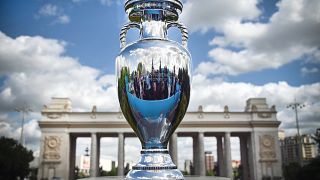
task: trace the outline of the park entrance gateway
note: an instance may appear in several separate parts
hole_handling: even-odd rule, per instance
[[[260,180],[264,177],[282,177],[281,154],[278,138],[278,127],[280,124],[276,117],[277,112],[274,106],[269,107],[266,102],[266,98],[250,98],[247,102],[243,112],[231,112],[226,105],[223,112],[203,112],[201,108],[195,112],[187,112],[180,126],[172,136],[170,140],[169,147],[173,161],[176,165],[178,161],[177,137],[193,137],[193,153],[194,175],[205,176],[205,166],[204,137],[215,137],[217,140],[217,160],[219,168],[219,176],[226,177],[232,177],[232,167],[230,141],[230,137],[239,137],[240,141],[240,145],[241,163],[243,167],[243,176],[245,180]],[[51,102],[42,110],[42,119],[38,121],[41,129],[40,165],[38,173],[39,179],[50,179],[54,176],[72,180],[75,176],[75,157],[76,139],[79,137],[91,137],[90,165],[90,177],[97,177],[99,168],[100,144],[101,137],[117,137],[119,142],[117,147],[106,147],[109,148],[118,148],[118,176],[124,176],[124,159],[124,138],[135,136],[133,131],[126,122],[122,113],[118,112],[97,112],[95,107],[91,112],[72,112],[71,101],[67,98],[52,98]]]

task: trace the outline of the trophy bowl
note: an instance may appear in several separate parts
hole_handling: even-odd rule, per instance
[[[167,9],[164,7],[176,7],[180,5],[177,0],[173,1],[136,1],[130,0],[126,2],[126,9],[131,9],[128,13],[134,17],[135,22],[130,22],[122,28],[120,36],[121,46],[121,50],[116,59],[116,68],[118,95],[121,109],[127,121],[141,142],[142,148],[140,160],[127,175],[127,179],[183,179],[183,175],[172,161],[167,149],[168,142],[171,136],[182,120],[186,112],[189,103],[190,93],[190,72],[191,56],[187,49],[187,41],[188,35],[185,27],[181,23],[169,21],[174,18],[174,13],[169,16],[168,11],[178,13],[179,8],[173,9]],[[177,27],[181,30],[182,36],[182,44],[169,40],[167,36],[167,29],[171,27]],[[131,28],[138,28],[140,32],[140,38],[139,40],[127,45],[125,40],[127,31]]]

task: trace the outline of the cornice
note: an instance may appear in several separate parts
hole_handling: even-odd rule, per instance
[[[276,128],[280,125],[281,121],[200,121],[196,120],[198,121],[187,121],[183,122],[178,126],[181,128],[232,128],[230,127],[237,128],[252,128],[261,127],[266,128],[264,127]],[[103,121],[105,122],[99,121],[100,122],[94,121],[53,121],[49,120],[51,121],[38,121],[40,128],[130,128],[127,122],[125,121]]]

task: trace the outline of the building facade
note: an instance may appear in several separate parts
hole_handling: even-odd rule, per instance
[[[189,176],[191,173],[192,165],[192,161],[190,160],[185,160],[184,166],[184,170]]]
[[[81,172],[85,175],[89,175],[90,167],[90,156],[82,155],[78,156],[76,158],[76,167],[78,167],[79,172]]]
[[[206,172],[213,172],[214,168],[214,157],[212,152],[210,151],[206,151],[205,154],[205,164]]]
[[[223,112],[204,112],[201,110],[194,112],[188,112],[185,116],[182,122],[170,139],[169,148],[173,160],[177,165],[178,159],[177,138],[182,137],[193,137],[193,158],[192,162],[195,175],[205,176],[205,164],[204,137],[215,137],[217,141],[217,159],[220,176],[232,178],[233,174],[232,170],[231,149],[230,137],[239,137],[240,141],[240,145],[241,163],[243,167],[243,180],[260,180],[264,177],[282,177],[282,165],[280,149],[278,138],[278,127],[280,124],[276,117],[277,113],[274,106],[270,107],[267,104],[265,98],[253,98],[248,100],[244,111],[240,112],[231,112],[226,105]],[[109,147],[118,149],[118,176],[124,176],[124,138],[136,136],[120,112],[96,112],[95,108],[90,112],[72,112],[71,101],[66,98],[52,98],[51,103],[43,108],[42,113],[42,119],[38,121],[41,131],[40,165],[38,173],[39,179],[50,179],[52,175],[66,179],[74,180],[75,174],[75,157],[76,139],[79,137],[91,137],[90,164],[90,176],[94,177],[98,176],[100,149],[100,139],[103,137],[118,137],[118,147]]]
[[[280,139],[281,149],[284,164],[287,165],[291,163],[298,163],[299,157],[299,153],[298,149],[299,145],[297,136],[293,136],[289,137],[286,137],[282,139]],[[301,136],[301,142],[302,156],[303,164],[307,164],[307,163],[318,155],[317,149],[317,145],[316,143],[310,134],[306,134]]]

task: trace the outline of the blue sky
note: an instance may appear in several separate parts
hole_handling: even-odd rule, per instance
[[[65,55],[71,56],[77,58],[81,64],[97,68],[104,73],[114,73],[114,61],[119,49],[119,42],[118,38],[119,30],[126,21],[122,2],[113,1],[109,4],[105,1],[47,1],[35,0],[29,1],[14,0],[10,1],[1,1],[1,21],[0,25],[1,31],[12,38],[23,35],[34,36],[42,36],[46,38],[58,39],[67,42]],[[307,57],[303,57],[298,60],[284,65],[278,68],[267,68],[257,72],[252,72],[240,74],[236,76],[226,76],[227,80],[234,82],[247,82],[260,85],[271,82],[285,81],[294,86],[318,82],[320,74],[304,75],[301,71],[301,66],[309,68],[313,67],[319,68],[319,64],[308,63],[303,60]],[[195,68],[201,61],[208,59],[208,52],[212,47],[208,46],[208,41],[221,33],[210,30],[204,33],[199,31],[191,33],[190,38],[189,49],[193,56],[193,64]],[[267,23],[272,15],[279,10],[275,4],[279,1],[272,0],[258,2],[257,6],[261,12],[257,21]],[[57,11],[55,15],[49,15],[41,12],[41,8],[48,7],[56,7]],[[68,17],[68,22],[60,22],[57,18],[64,15]],[[132,34],[129,40],[133,40],[136,34]]]
[[[296,100],[307,106],[300,113],[302,133],[314,133],[316,127],[320,127],[319,119],[320,85],[320,1],[316,0],[223,0],[185,0],[183,12],[180,19],[189,29],[189,49],[193,58],[193,83],[189,111],[196,110],[201,103],[206,111],[221,111],[226,104],[230,106],[230,110],[243,111],[246,100],[251,97],[266,97],[270,106],[276,104],[278,112],[278,119],[282,121],[281,128],[289,135],[295,135],[294,113],[284,107]],[[119,108],[115,93],[114,62],[119,50],[119,31],[123,24],[127,22],[122,0],[28,0],[2,0],[0,4],[0,128],[0,135],[18,138],[20,117],[11,110],[27,102],[35,111],[28,116],[27,125],[27,142],[32,149],[38,150],[40,133],[36,121],[41,118],[40,111],[43,104],[48,104],[52,96],[71,97],[75,111],[89,111],[93,105],[97,105],[99,110],[116,112]],[[138,32],[133,30],[128,34],[128,41],[138,40]],[[180,36],[177,30],[170,30],[169,37],[178,41]]]

